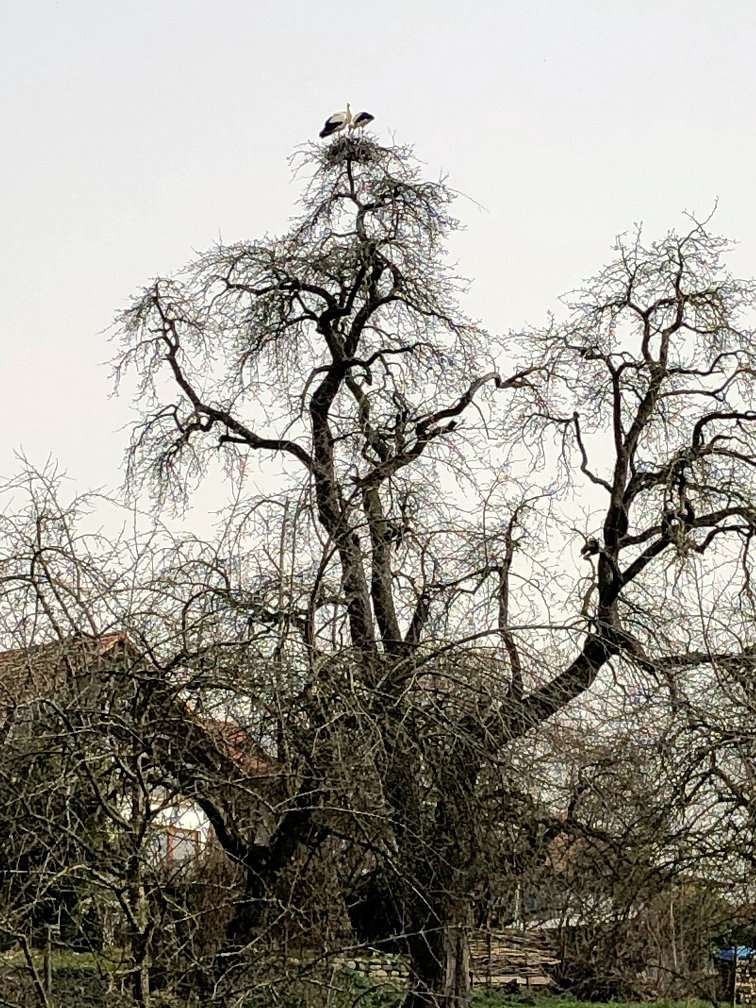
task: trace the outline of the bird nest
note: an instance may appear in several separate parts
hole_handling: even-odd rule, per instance
[[[363,136],[358,137],[353,135],[337,135],[324,152],[324,159],[327,164],[335,164],[349,160],[361,163],[368,163],[377,159],[380,148],[374,142]]]

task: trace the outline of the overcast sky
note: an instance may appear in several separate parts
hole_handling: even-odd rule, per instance
[[[706,216],[718,199],[715,228],[740,242],[732,264],[740,274],[756,275],[756,4],[751,0],[481,0],[464,3],[430,0],[353,4],[331,0],[23,0],[3,0],[0,12],[2,230],[0,328],[4,379],[0,399],[0,476],[11,476],[18,466],[12,454],[22,448],[37,465],[53,454],[81,487],[119,485],[128,404],[109,398],[107,325],[135,289],[157,274],[171,273],[220,237],[229,242],[285,230],[298,190],[286,157],[346,101],[373,112],[379,140],[412,143],[432,178],[447,172],[450,184],[477,202],[461,201],[457,209],[467,228],[453,246],[462,273],[475,281],[465,308],[495,331],[540,322],[561,295],[606,262],[614,235],[643,220],[650,237],[683,224],[683,210]]]

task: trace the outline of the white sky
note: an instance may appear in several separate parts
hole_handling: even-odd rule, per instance
[[[476,200],[457,205],[468,230],[453,245],[463,274],[475,280],[466,309],[497,332],[541,321],[559,296],[606,262],[613,236],[643,219],[650,237],[681,224],[684,209],[706,215],[719,199],[715,228],[741,243],[732,264],[741,274],[756,274],[756,3],[752,0],[495,0],[462,3],[439,0],[386,0],[372,5],[294,0],[0,0],[0,208],[4,240],[0,253],[0,341],[4,378],[0,400],[0,476],[11,476],[18,467],[13,452],[21,449],[39,465],[52,453],[80,486],[116,487],[126,437],[127,403],[109,399],[107,324],[136,288],[155,275],[172,272],[219,237],[229,242],[284,230],[298,190],[285,159],[299,143],[315,136],[325,117],[345,104],[373,112],[378,138],[413,144],[432,178],[447,172],[450,184]]]

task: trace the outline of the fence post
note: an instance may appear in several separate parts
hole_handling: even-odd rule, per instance
[[[735,1008],[737,1001],[737,979],[738,959],[737,955],[738,949],[737,944],[731,948],[733,953],[732,964],[731,993],[731,1002],[732,1008]]]
[[[45,993],[49,996],[52,994],[52,959],[51,955],[52,939],[51,933],[52,931],[52,926],[48,924],[46,930],[45,942],[43,952],[43,972]]]

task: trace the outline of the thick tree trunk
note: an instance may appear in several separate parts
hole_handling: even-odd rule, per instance
[[[264,919],[267,891],[264,878],[248,867],[243,892],[235,903],[234,912],[225,928],[225,940],[214,957],[213,966],[203,977],[200,991],[203,1003],[221,1005],[233,1002],[233,993],[239,984],[244,984],[243,976],[250,968],[248,947],[260,934]]]
[[[246,945],[257,937],[262,921],[264,905],[264,889],[258,876],[248,871],[244,893],[236,903],[233,915],[226,928],[226,953],[232,948],[239,948]]]
[[[409,989],[402,1008],[467,1008],[471,999],[472,987],[468,934],[467,928],[459,925],[440,925],[410,938],[411,967]]]
[[[397,833],[401,866],[400,895],[410,955],[410,984],[403,1008],[468,1008],[472,988],[468,937],[472,915],[471,897],[480,854],[476,826],[475,790],[481,758],[471,733],[460,731],[449,753],[437,756],[434,762],[439,794],[435,809],[424,808],[424,797],[418,785],[420,763],[414,741],[407,738],[404,725],[393,738],[388,732],[390,759],[383,773],[384,789],[402,827]],[[417,837],[424,838],[418,846]]]

